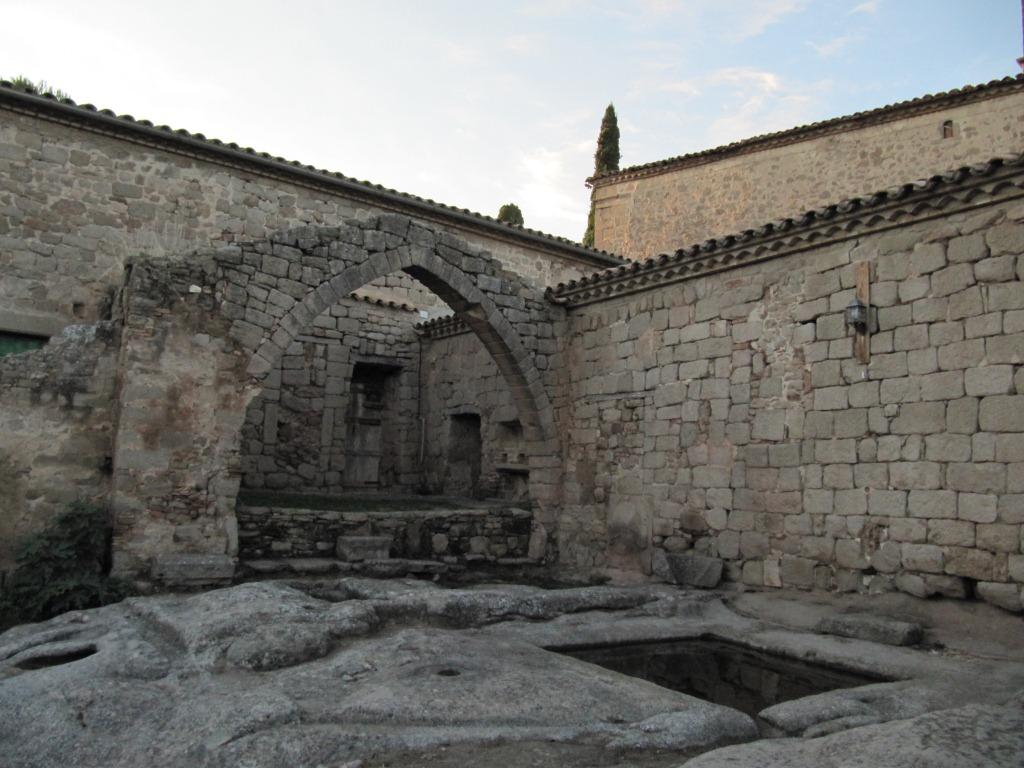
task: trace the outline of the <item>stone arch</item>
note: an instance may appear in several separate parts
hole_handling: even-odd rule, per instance
[[[561,463],[553,411],[541,372],[548,369],[555,349],[554,322],[559,310],[546,302],[540,290],[504,270],[500,262],[450,233],[431,229],[406,217],[385,213],[334,227],[303,227],[261,239],[195,253],[177,263],[133,269],[125,290],[122,364],[133,373],[121,385],[111,493],[114,527],[115,570],[122,575],[139,575],[153,567],[156,578],[170,579],[159,562],[164,555],[190,572],[208,561],[229,575],[238,546],[236,503],[240,480],[239,451],[246,409],[293,340],[339,299],[383,276],[404,271],[447,302],[482,341],[508,383],[523,426],[534,511],[530,553],[535,557],[556,555],[553,538],[561,492]]]
[[[529,351],[525,349],[513,324],[505,317],[491,298],[475,284],[468,274],[431,250],[417,246],[372,254],[364,261],[352,264],[312,289],[281,318],[255,350],[247,369],[256,387],[275,368],[284,352],[300,333],[319,315],[331,306],[372,281],[398,271],[404,272],[422,283],[450,306],[478,337],[507,381],[535,455],[540,451],[550,453],[557,440],[552,408],[540,374]]]

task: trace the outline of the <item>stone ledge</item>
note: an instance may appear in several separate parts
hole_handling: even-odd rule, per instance
[[[236,560],[226,555],[180,554],[160,554],[153,559],[151,570],[152,578],[167,585],[193,586],[202,585],[229,584],[235,575]]]

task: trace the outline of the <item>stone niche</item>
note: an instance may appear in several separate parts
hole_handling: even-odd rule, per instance
[[[529,473],[523,427],[517,418],[509,417],[493,421],[493,465],[497,480],[496,496],[513,501],[523,501],[529,498],[528,483]]]

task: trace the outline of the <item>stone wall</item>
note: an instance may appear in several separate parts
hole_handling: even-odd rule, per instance
[[[426,489],[434,493],[466,494],[459,472],[460,461],[456,420],[463,416],[478,417],[480,449],[477,483],[469,494],[481,497],[527,498],[529,470],[523,428],[507,382],[478,338],[464,327],[443,331],[424,335],[422,403],[425,437],[423,466]]]
[[[390,536],[392,540],[391,555],[398,558],[413,559],[436,559],[451,563],[457,563],[527,557],[533,515],[527,511],[510,507],[451,510],[329,511],[252,506],[239,508],[240,554],[245,559],[288,557],[333,557],[338,536]]]
[[[728,577],[751,585],[871,591],[898,589],[917,595],[978,596],[1019,611],[1024,572],[1024,207],[1019,201],[1020,168],[1012,179],[996,178],[974,188],[970,175],[954,176],[931,189],[862,204],[791,230],[664,259],[576,284],[554,295],[570,306],[568,348],[562,381],[567,393],[555,406],[568,443],[560,550],[565,564],[649,571],[653,552],[693,550],[726,559]],[[842,312],[853,297],[857,262],[869,263],[876,325],[866,366],[853,358],[853,339]]]
[[[349,192],[339,189],[336,177],[265,155],[249,154],[178,131],[152,136],[145,126],[42,100],[0,88],[0,272],[0,317],[31,318],[50,323],[91,322],[103,317],[129,261],[180,259],[200,248],[244,242],[305,224],[335,226],[350,218],[389,208],[416,207],[440,230],[454,233],[489,252],[516,275],[540,287],[590,272],[610,260],[554,238],[537,237],[472,216],[366,185]],[[426,309],[431,314],[441,310],[434,295],[404,274],[381,278],[370,290]],[[468,222],[461,227],[452,220],[458,216]]]
[[[13,566],[13,548],[18,539],[37,530],[62,511],[74,500],[103,501],[109,489],[113,437],[112,410],[117,372],[117,334],[112,322],[89,326],[70,326],[43,349],[0,358],[0,399],[5,405],[0,411],[0,575]]]
[[[315,319],[311,327],[290,346],[277,368],[265,379],[261,393],[249,406],[243,431],[243,487],[332,493],[366,487],[414,490],[420,484],[418,406],[419,340],[412,327],[420,316],[411,310],[346,298]],[[355,469],[358,419],[351,396],[352,379],[356,364],[369,364],[387,372],[388,383],[380,432],[381,445],[369,447],[384,461],[378,472],[379,484],[366,483]]]
[[[787,140],[749,141],[659,165],[625,172],[594,183],[596,247],[638,260],[711,238],[736,233],[836,202],[1024,149],[1024,79],[1018,78],[971,95],[945,100],[920,113],[920,106],[894,110],[888,118],[853,118],[831,130],[811,130]],[[944,137],[943,123],[952,122],[952,137]]]

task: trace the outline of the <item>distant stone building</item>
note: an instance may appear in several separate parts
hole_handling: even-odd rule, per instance
[[[115,570],[126,577],[163,584],[227,581],[242,563],[329,562],[355,548],[439,567],[551,565],[580,571],[668,576],[680,558],[714,558],[728,578],[748,585],[978,597],[1020,612],[1024,565],[1024,168],[1020,77],[714,150],[716,161],[680,159],[595,180],[599,242],[638,260],[630,262],[570,242],[202,137],[0,86],[0,345],[0,500],[0,570],[9,567],[12,539],[41,526],[73,498],[91,498],[111,511]],[[354,491],[425,499],[412,509],[330,507]],[[437,511],[425,502],[438,494],[500,501]],[[310,509],[278,502],[286,492],[329,500]],[[947,129],[927,152],[903,134]],[[699,186],[715,213],[696,207],[691,174],[708,177]],[[864,303],[867,319],[851,326],[846,311],[855,298]],[[885,159],[876,184],[872,156]]]
[[[732,144],[628,168],[589,180],[595,204],[595,246],[634,259],[642,259],[695,243],[740,232],[870,192],[1021,150],[1024,145],[1024,75],[909,100],[880,108],[739,141]]]

